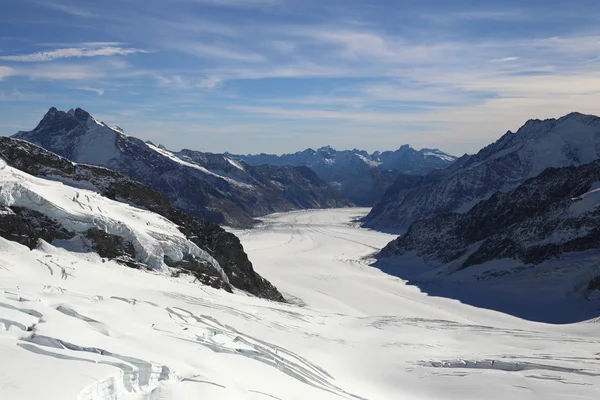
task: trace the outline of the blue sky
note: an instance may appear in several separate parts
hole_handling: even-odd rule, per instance
[[[0,0],[0,135],[33,128],[51,105],[63,110],[80,106],[108,124],[120,126],[129,134],[163,144],[172,149],[188,148],[219,152],[288,152],[329,144],[339,149],[358,148],[372,151],[394,149],[407,142],[415,147],[436,147],[455,154],[476,151],[508,130],[515,130],[528,119],[558,117],[572,111],[600,114],[600,3],[596,0],[493,0],[374,0],[108,0],[104,1],[46,0]]]

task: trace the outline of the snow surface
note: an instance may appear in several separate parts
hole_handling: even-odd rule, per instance
[[[423,155],[427,157],[428,156],[432,157],[436,157],[442,160],[450,162],[454,162],[456,159],[456,157],[448,155],[444,153],[428,152],[424,152]]]
[[[0,396],[1,400],[128,399],[249,399],[253,400],[360,399],[503,399],[600,399],[600,323],[553,325],[530,322],[440,297],[430,297],[402,281],[368,266],[368,255],[391,240],[393,236],[359,228],[352,220],[367,213],[366,208],[286,213],[269,216],[259,228],[238,233],[257,271],[279,287],[292,304],[280,304],[251,297],[242,293],[230,294],[193,283],[186,277],[175,278],[127,268],[112,262],[102,263],[95,254],[70,253],[46,243],[35,251],[0,238]]]
[[[233,166],[242,171],[246,171],[245,170],[239,161],[226,157],[224,158]]]
[[[574,201],[569,208],[569,213],[574,216],[578,216],[586,213],[593,212],[600,204],[600,182],[595,182],[592,186],[588,192],[577,198],[573,199]]]
[[[56,181],[37,178],[9,166],[0,158],[0,205],[17,206],[34,210],[59,221],[65,229],[84,234],[89,228],[99,228],[110,234],[121,237],[133,244],[138,260],[157,270],[169,270],[164,261],[165,255],[175,261],[179,261],[186,255],[191,255],[209,262],[226,277],[217,261],[186,238],[172,222],[157,214],[123,203],[108,199],[95,192],[68,186]]]
[[[375,168],[382,164],[381,162],[375,161],[368,158],[360,154],[355,154],[356,156],[357,157],[367,165],[372,168]]]
[[[88,129],[86,134],[77,138],[77,154],[73,155],[73,159],[76,159],[79,163],[97,165],[106,165],[109,161],[119,157],[120,153],[116,145],[116,141],[117,135],[123,135],[123,133],[95,120],[91,115],[86,122]]]
[[[185,161],[179,158],[169,151],[156,146],[150,143],[145,143],[148,147],[166,157],[180,164],[200,171],[206,174],[214,176],[222,179],[236,186],[246,188],[253,188],[253,186],[233,179],[229,177],[223,176],[215,173],[197,164]]]

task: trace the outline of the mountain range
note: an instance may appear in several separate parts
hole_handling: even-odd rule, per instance
[[[530,120],[515,133],[509,131],[498,140],[471,156],[465,155],[445,169],[433,171],[419,181],[398,182],[373,208],[363,222],[369,227],[407,229],[413,222],[447,212],[463,213],[467,212],[480,201],[490,198],[496,192],[507,192],[514,189],[527,179],[537,176],[545,169],[551,167],[576,166],[588,163],[600,158],[600,118],[575,112],[558,119],[538,120]]]
[[[117,171],[166,195],[175,206],[195,216],[221,224],[239,227],[249,227],[253,225],[256,217],[275,212],[289,211],[294,209],[340,207],[352,205],[340,192],[332,188],[320,179],[307,167],[280,167],[270,166],[254,167],[226,156],[186,150],[176,153],[158,145],[125,135],[121,128],[111,127],[95,119],[87,112],[79,108],[66,112],[51,108],[33,131],[20,131],[12,137],[36,144],[52,152],[78,163],[101,166]]]
[[[336,150],[329,146],[322,147],[316,150],[310,149],[291,154],[276,155],[270,154],[246,155],[237,155],[226,153],[227,156],[251,165],[300,166],[310,167],[320,178],[339,190],[358,206],[371,206],[383,197],[388,188],[403,174],[410,175],[425,175],[433,170],[447,167],[455,161],[455,157],[436,149],[428,149],[416,150],[408,145],[404,145],[395,151],[389,151],[369,153],[363,150]]]

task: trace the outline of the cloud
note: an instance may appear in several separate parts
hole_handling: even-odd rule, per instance
[[[201,78],[189,79],[185,78],[180,75],[174,75],[168,76],[160,75],[156,75],[155,77],[159,85],[162,86],[177,89],[182,89],[186,90],[193,89],[213,89],[217,87],[221,84],[220,78],[207,76]]]
[[[519,59],[519,57],[506,57],[502,58],[496,58],[489,61],[491,62],[506,62],[515,61]]]
[[[231,48],[224,45],[215,45],[196,42],[188,42],[186,43],[178,43],[173,45],[173,48],[176,48],[184,52],[195,56],[206,57],[217,59],[221,59],[254,63],[265,61],[265,57],[260,54],[254,52]]]
[[[230,109],[242,111],[247,113],[258,114],[264,114],[279,118],[288,119],[303,119],[312,120],[319,119],[328,120],[359,121],[372,123],[407,122],[415,122],[421,119],[414,115],[404,115],[395,113],[375,112],[337,111],[313,109],[296,109],[277,107],[245,106],[231,106]]]
[[[12,75],[14,75],[14,69],[10,67],[6,66],[0,66],[0,80],[1,80]]]
[[[93,18],[97,18],[98,16],[86,10],[80,8],[71,4],[63,4],[53,1],[35,1],[36,4],[45,7],[55,10],[68,15],[76,17]]]
[[[213,89],[221,85],[222,81],[218,78],[214,77],[208,77],[200,80],[196,85],[196,87],[201,88]]]
[[[51,61],[59,59],[70,58],[95,57],[104,56],[127,55],[137,53],[144,53],[148,51],[132,48],[127,48],[106,46],[97,48],[81,47],[62,48],[54,50],[20,55],[0,56],[0,60],[19,62],[40,62]]]
[[[526,18],[526,14],[519,10],[481,10],[477,11],[466,11],[452,12],[444,14],[437,14],[438,17],[465,21],[474,20],[510,21]]]
[[[95,93],[99,96],[101,96],[105,93],[104,89],[100,88],[86,87],[78,87],[75,89],[83,91],[87,91]]]
[[[58,80],[90,80],[105,77],[107,73],[101,69],[90,66],[68,65],[58,65],[53,67],[46,66],[42,68],[28,68],[16,70],[15,75],[24,76],[28,77],[33,80],[39,79]]]
[[[8,102],[21,101],[25,101],[33,99],[38,99],[42,96],[32,93],[24,93],[16,89],[9,92],[0,91],[0,102]]]
[[[196,3],[212,5],[218,6],[235,7],[250,7],[271,5],[275,5],[282,4],[284,0],[187,0],[185,1]]]

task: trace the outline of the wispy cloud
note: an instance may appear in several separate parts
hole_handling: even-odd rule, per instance
[[[64,4],[59,2],[53,1],[35,1],[36,4],[72,16],[76,17],[93,18],[99,17],[93,13],[83,9],[76,5],[72,4]]]
[[[272,5],[283,4],[285,0],[181,0],[183,1],[204,4],[219,6],[234,7],[250,7],[259,6]]]
[[[77,87],[76,89],[78,90],[91,92],[95,93],[99,96],[101,96],[103,95],[105,91],[101,88],[97,88],[89,87],[81,86],[83,87]]]
[[[237,48],[230,48],[225,45],[213,44],[208,44],[196,42],[189,42],[185,43],[178,43],[173,45],[173,47],[192,55],[203,57],[208,57],[212,58],[255,63],[256,62],[261,62],[265,60],[264,56],[258,53]]]
[[[108,71],[103,70],[94,66],[84,65],[66,65],[58,65],[30,68],[16,69],[14,75],[25,76],[33,80],[42,79],[55,80],[88,81],[104,77]]]
[[[0,60],[19,62],[41,62],[50,61],[67,58],[76,58],[105,56],[127,55],[137,53],[144,53],[148,51],[144,50],[131,48],[104,46],[101,47],[78,47],[64,48],[27,54],[17,55],[0,56]]]
[[[14,75],[14,69],[10,67],[6,66],[0,66],[0,80],[1,80],[12,75]]]
[[[222,82],[219,78],[207,76],[202,77],[193,79],[188,79],[184,78],[180,75],[173,75],[169,76],[161,75],[156,75],[155,77],[159,85],[170,88],[179,89],[213,89],[219,86]]]
[[[39,94],[29,93],[25,93],[16,89],[8,92],[0,91],[0,102],[8,102],[23,101],[42,98]]]
[[[519,59],[519,57],[505,57],[501,58],[496,58],[489,61],[491,62],[508,62],[515,61]]]

